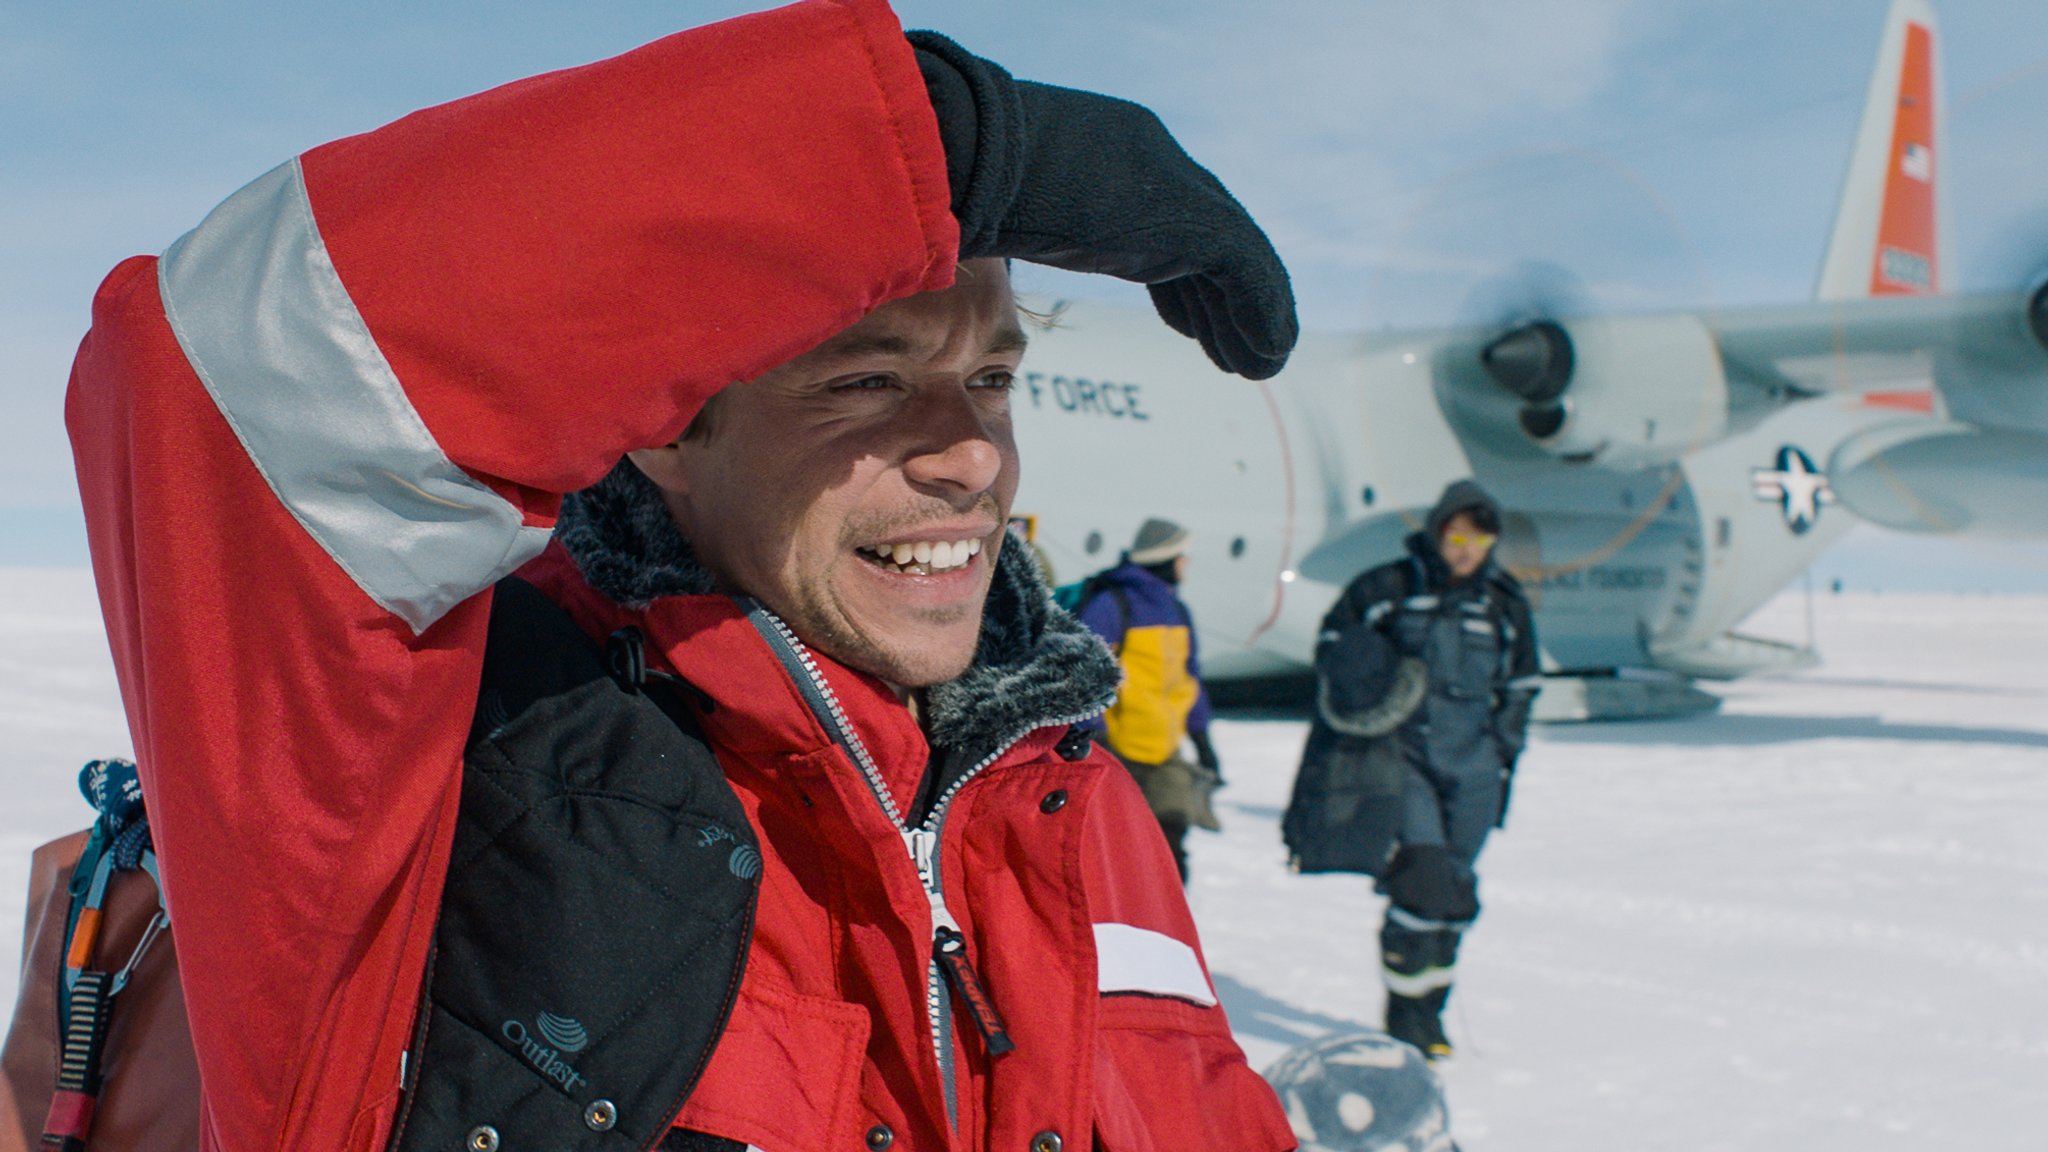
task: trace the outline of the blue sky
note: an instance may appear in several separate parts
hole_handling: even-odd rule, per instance
[[[1459,287],[1415,272],[1458,260],[1468,286],[1489,261],[1551,260],[1572,267],[1597,301],[1727,305],[1798,301],[1810,295],[1884,17],[1885,0],[1671,2],[1667,0],[1331,0],[972,3],[900,2],[906,25],[936,27],[1025,77],[1113,92],[1150,104],[1266,225],[1294,272],[1306,322],[1328,329],[1455,320]],[[160,250],[238,185],[301,149],[521,75],[600,58],[672,31],[762,5],[634,0],[304,4],[246,0],[153,4],[0,0],[0,408],[0,560],[82,560],[60,410],[64,379],[97,279],[124,255]],[[1939,5],[1950,107],[1947,159],[1963,288],[2017,283],[2048,264],[2048,146],[2048,6],[2033,0],[1949,0]],[[1974,566],[2019,556],[2048,591],[2048,552],[1976,548]],[[1060,276],[1043,285],[1064,294],[1118,295],[1116,284]],[[1940,580],[1939,544],[1921,553]]]

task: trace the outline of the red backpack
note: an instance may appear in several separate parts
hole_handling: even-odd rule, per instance
[[[41,846],[32,857],[18,1002],[0,1054],[0,1152],[138,1152],[199,1147],[199,1081],[167,918],[155,879],[155,862],[132,762],[113,760],[91,762],[80,775],[81,788],[102,814],[92,827]]]

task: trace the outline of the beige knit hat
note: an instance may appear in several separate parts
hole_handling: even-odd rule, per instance
[[[1172,521],[1159,518],[1146,520],[1138,531],[1128,554],[1130,562],[1143,566],[1158,564],[1186,553],[1191,538],[1188,531]]]

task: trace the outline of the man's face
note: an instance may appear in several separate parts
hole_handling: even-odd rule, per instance
[[[1463,580],[1477,572],[1484,564],[1496,541],[1496,536],[1482,531],[1468,513],[1460,512],[1449,518],[1440,531],[1438,548],[1454,579]]]
[[[969,667],[978,639],[981,615],[1019,472],[1008,393],[1025,342],[1003,262],[991,259],[965,262],[953,287],[888,303],[808,353],[721,393],[707,433],[631,456],[656,483],[699,557],[728,590],[753,595],[775,612],[807,643],[848,665],[904,687],[926,686],[952,679]]]

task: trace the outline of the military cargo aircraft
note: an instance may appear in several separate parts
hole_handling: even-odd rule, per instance
[[[1670,714],[1714,706],[1691,682],[1799,669],[1817,658],[1808,648],[1733,631],[1860,519],[1914,532],[2048,537],[2048,283],[1956,296],[1943,219],[1943,96],[1935,17],[1925,0],[1894,0],[1812,302],[1758,309],[1577,313],[1538,301],[1479,322],[1429,331],[1306,335],[1285,373],[1256,386],[1216,372],[1194,347],[1137,310],[1075,301],[1033,343],[1013,398],[1027,471],[1016,505],[1061,581],[1110,564],[1144,518],[1164,515],[1191,527],[1196,543],[1186,595],[1198,623],[1205,673],[1218,682],[1299,677],[1309,664],[1321,616],[1351,577],[1396,555],[1447,481],[1473,476],[1508,509],[1498,556],[1531,591],[1548,676],[1538,715],[1562,719]]]

